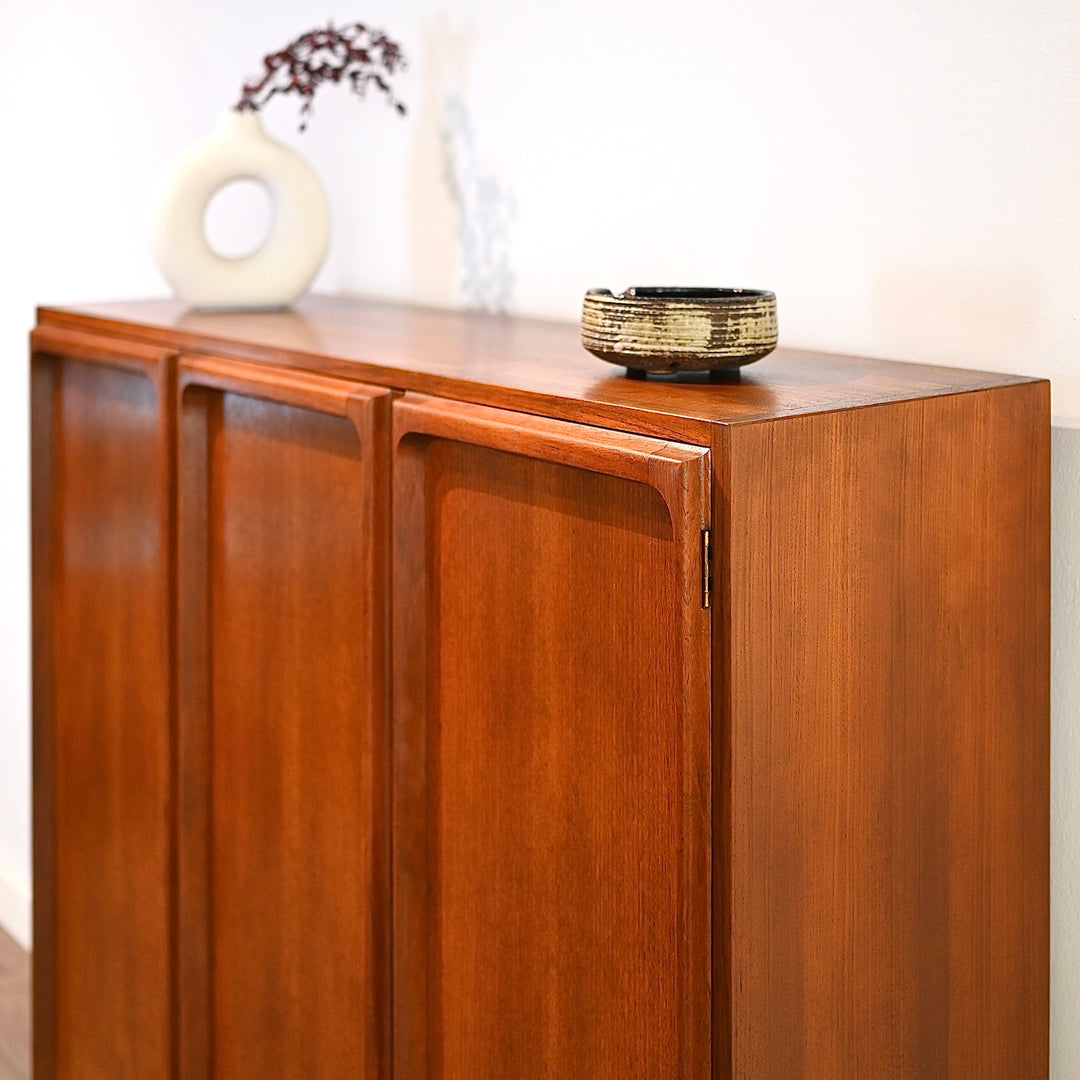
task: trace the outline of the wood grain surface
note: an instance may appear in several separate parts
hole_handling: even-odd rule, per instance
[[[264,370],[191,358],[181,363],[182,407],[181,480],[181,918],[184,1006],[181,1075],[194,1078],[371,1078],[388,1075],[389,986],[387,647],[388,399],[386,392],[317,377],[266,379]]]
[[[92,343],[43,335],[36,337],[32,371],[34,668],[35,1076],[47,1080],[168,1076],[172,1068],[172,897],[173,865],[171,780],[173,736],[171,679],[173,546],[172,358],[164,351],[99,340]]]
[[[729,383],[710,381],[706,374],[632,380],[582,348],[578,324],[456,312],[361,299],[312,296],[283,312],[201,313],[188,311],[175,301],[146,301],[38,311],[44,325],[98,331],[197,352],[280,363],[391,387],[702,444],[711,442],[713,424],[763,419],[976,389],[1021,380],[981,372],[781,349],[743,370],[741,378]]]
[[[395,1074],[398,1078],[704,1076],[709,1071],[709,622],[700,602],[700,533],[708,514],[708,452],[465,406],[411,399],[396,402],[394,718]],[[666,457],[679,463],[650,483],[627,478]]]
[[[580,349],[576,326],[313,296],[288,313],[192,314],[167,301],[42,310],[32,341],[34,671],[35,1075],[40,1080],[237,1080],[251,1076],[433,1080],[676,1077],[686,1080],[1046,1080],[1048,1047],[1049,743],[1048,384],[1005,376],[779,350],[734,381],[625,379]],[[703,608],[703,528],[712,526],[712,609]]]
[[[733,1077],[874,1077],[1016,1080],[1046,1076],[1048,1044],[1048,393],[1041,384],[731,429],[728,433],[725,519],[729,549],[724,573],[730,634],[726,655],[729,816],[718,843],[729,865],[724,902],[732,951],[727,976]]]

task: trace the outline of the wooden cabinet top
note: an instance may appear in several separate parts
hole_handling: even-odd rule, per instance
[[[170,299],[38,309],[39,326],[67,332],[88,332],[180,350],[273,362],[388,386],[591,423],[707,442],[712,425],[761,421],[794,414],[837,410],[1033,381],[1022,377],[781,348],[729,380],[710,380],[707,375],[651,376],[646,380],[626,378],[625,371],[593,357],[580,345],[578,325],[572,323],[468,313],[357,298],[309,296],[287,312],[195,312]]]

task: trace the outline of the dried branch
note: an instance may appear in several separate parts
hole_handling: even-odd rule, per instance
[[[294,93],[302,97],[300,130],[305,131],[311,111],[315,92],[323,83],[348,82],[352,91],[362,99],[371,85],[385,95],[388,103],[400,114],[406,114],[406,106],[393,94],[388,78],[407,65],[400,46],[381,32],[356,23],[338,30],[333,25],[305,33],[281,51],[267,55],[264,59],[265,72],[259,80],[244,84],[241,97],[235,108],[239,111],[259,111],[274,95]]]

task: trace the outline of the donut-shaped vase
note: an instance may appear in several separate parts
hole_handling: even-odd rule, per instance
[[[224,114],[213,131],[178,157],[163,176],[152,205],[150,224],[150,247],[160,269],[178,297],[192,307],[203,309],[258,309],[288,307],[308,290],[325,257],[329,240],[330,215],[326,193],[317,176],[302,157],[264,133],[257,113],[231,110]],[[267,237],[255,251],[239,258],[220,255],[211,248],[206,235],[205,216],[211,199],[225,184],[246,178],[263,184],[272,199],[272,220]]]

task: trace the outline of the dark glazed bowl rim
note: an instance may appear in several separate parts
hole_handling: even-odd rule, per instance
[[[586,296],[611,296],[615,299],[627,299],[660,300],[672,302],[684,301],[698,303],[704,301],[717,301],[760,298],[764,299],[775,298],[772,291],[747,288],[652,286],[636,286],[629,288],[618,294],[612,294],[611,290],[602,288],[588,290]]]

